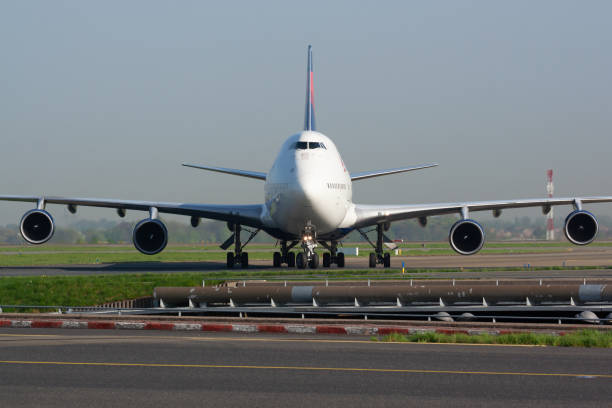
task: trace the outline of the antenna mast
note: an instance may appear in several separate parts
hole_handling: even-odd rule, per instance
[[[552,207],[547,216],[546,240],[555,240],[554,227],[554,221],[553,210]],[[553,179],[553,169],[549,169],[547,172],[547,179],[546,190],[549,198],[553,197],[554,190]]]

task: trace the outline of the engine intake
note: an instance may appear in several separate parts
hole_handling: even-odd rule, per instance
[[[26,241],[31,244],[42,244],[48,241],[53,236],[54,230],[54,221],[51,215],[47,211],[39,209],[34,209],[25,213],[20,222],[20,230],[21,234]]]
[[[449,242],[452,248],[458,253],[464,255],[471,255],[476,253],[483,247],[485,239],[484,229],[475,221],[468,219],[464,220],[461,220],[455,223],[452,227],[449,234]]]
[[[166,247],[168,238],[168,233],[165,225],[160,220],[148,218],[140,221],[134,228],[133,233],[133,243],[137,250],[146,255],[154,255],[162,251]]]
[[[598,230],[598,224],[594,215],[587,211],[581,210],[577,210],[570,213],[565,220],[564,233],[568,240],[574,244],[579,245],[586,245],[591,243],[596,237]]]

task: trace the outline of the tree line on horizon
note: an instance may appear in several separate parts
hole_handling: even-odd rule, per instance
[[[132,242],[132,230],[136,222],[101,220],[79,220],[66,227],[57,227],[49,244],[123,244]],[[544,217],[534,219],[524,216],[506,220],[501,218],[482,221],[488,241],[519,240],[545,240],[546,226]],[[421,227],[415,219],[395,222],[386,234],[389,238],[415,242],[446,241],[451,227],[458,218],[454,216],[429,217],[427,227]],[[196,229],[181,221],[165,221],[169,236],[169,244],[206,244],[223,242],[231,235],[225,223],[217,221],[203,221]],[[0,228],[0,244],[11,245],[23,244],[18,225],[10,224]],[[602,216],[598,218],[600,228],[598,236],[600,240],[612,239],[612,216]],[[253,242],[270,243],[276,241],[263,232],[256,236]],[[563,219],[557,219],[555,223],[557,240],[565,239],[562,232]],[[343,241],[356,242],[363,240],[359,233],[354,231]]]

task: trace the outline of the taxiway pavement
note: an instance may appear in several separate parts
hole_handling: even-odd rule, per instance
[[[0,329],[0,405],[14,407],[28,406],[47,407],[81,406],[96,407],[137,406],[355,406],[453,406],[457,407],[478,406],[609,406],[612,381],[612,351],[604,349],[537,347],[379,343],[363,339],[280,336],[257,336],[201,333],[108,331],[77,331]]]
[[[510,248],[508,253],[498,254],[478,254],[470,256],[454,255],[432,256],[392,256],[392,268],[401,268],[403,263],[408,273],[416,269],[420,270],[419,276],[428,277],[448,277],[450,273],[422,272],[423,269],[451,269],[453,277],[460,278],[484,277],[488,278],[515,277],[611,277],[612,269],[605,269],[612,267],[612,247],[574,247],[560,252],[512,253]],[[232,272],[226,268],[224,262],[214,261],[202,262],[137,262],[88,265],[58,265],[46,266],[0,267],[0,276],[81,275],[144,273],[211,272],[222,271],[227,272],[230,277]],[[346,269],[368,269],[368,261],[366,257],[346,257]],[[255,270],[275,270],[271,266],[271,261],[252,261],[249,268]],[[519,268],[525,271],[495,271],[489,272],[469,270],[473,268]],[[555,267],[561,270],[531,272],[531,267]],[[296,269],[284,267],[277,269],[280,275],[289,274]],[[580,267],[602,267],[598,269],[570,270],[563,270],[564,267]],[[328,269],[320,267],[322,273]]]

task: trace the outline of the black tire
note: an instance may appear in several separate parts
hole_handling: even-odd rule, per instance
[[[232,269],[234,266],[235,262],[234,255],[232,252],[228,252],[226,258],[226,262],[227,268]]]
[[[291,252],[290,251],[287,255],[287,263],[288,267],[295,267],[296,265],[296,258],[295,253]]]
[[[345,265],[345,258],[344,253],[340,252],[337,256],[337,265],[339,268],[343,268]]]
[[[389,253],[385,253],[383,259],[383,263],[385,268],[390,268],[391,261],[390,257],[391,258]]]
[[[331,254],[329,253],[325,253],[324,252],[322,261],[323,267],[330,267],[331,263]]]
[[[249,267],[248,257],[248,253],[244,252],[241,255],[241,268],[243,268],[245,269]]]
[[[312,269],[317,269],[319,266],[319,255],[315,253],[314,253],[310,261],[309,262],[309,267]]]
[[[376,254],[371,252],[369,255],[369,267],[371,268],[375,268],[376,266]]]
[[[281,256],[280,252],[274,252],[273,257],[273,267],[275,267],[276,268],[281,266]]]
[[[299,269],[304,269],[306,266],[305,258],[303,252],[302,254],[301,252],[297,254],[296,259],[296,267]]]

